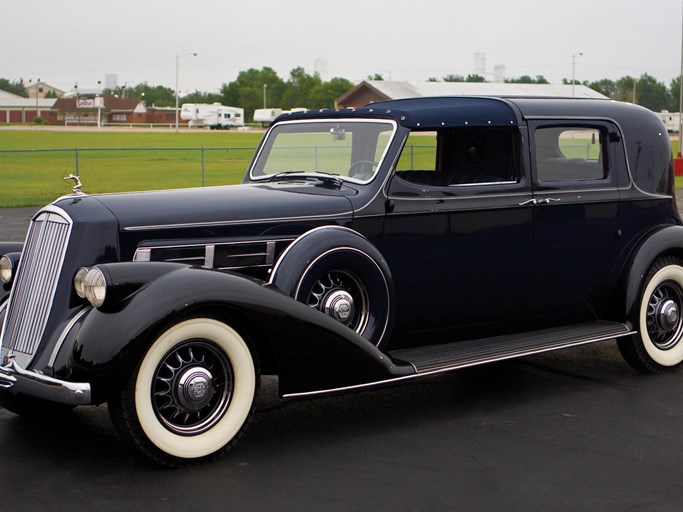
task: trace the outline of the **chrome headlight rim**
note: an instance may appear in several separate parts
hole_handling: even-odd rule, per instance
[[[81,298],[86,299],[85,286],[84,280],[90,268],[86,267],[79,268],[74,277],[74,288],[77,295]]]
[[[74,277],[74,287],[78,296],[87,299],[90,304],[97,308],[101,307],[105,303],[107,295],[107,280],[102,270],[97,267],[81,267],[76,273]]]
[[[15,279],[20,257],[20,253],[11,253],[0,256],[0,282],[5,285],[11,284]]]

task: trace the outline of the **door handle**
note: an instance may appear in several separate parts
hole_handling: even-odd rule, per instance
[[[539,204],[538,203],[536,199],[530,199],[525,201],[517,204],[520,206],[526,206]]]
[[[548,205],[555,202],[559,202],[562,200],[558,198],[545,198],[543,199],[538,201],[538,204],[544,204]]]

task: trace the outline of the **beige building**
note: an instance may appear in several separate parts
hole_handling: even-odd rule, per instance
[[[360,107],[369,103],[394,99],[413,98],[427,96],[485,96],[518,97],[549,97],[606,98],[605,96],[583,85],[549,84],[486,83],[468,82],[419,82],[397,81],[382,81],[368,80],[362,82],[336,99],[336,108]]]
[[[25,87],[29,98],[45,98],[49,93],[51,97],[58,98],[64,95],[65,92],[50,85],[42,81],[38,81],[34,83],[29,82]]]

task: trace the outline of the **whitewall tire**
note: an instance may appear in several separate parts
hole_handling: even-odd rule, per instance
[[[168,466],[180,466],[219,457],[239,438],[250,416],[257,388],[257,370],[251,350],[240,333],[228,325],[210,318],[193,318],[178,323],[161,334],[151,345],[118,401],[109,404],[113,420],[120,432],[151,458]]]
[[[643,288],[637,310],[638,315],[634,323],[638,331],[633,337],[620,340],[619,347],[626,360],[638,370],[653,373],[663,373],[676,370],[683,361],[683,264],[680,260],[670,257],[662,257],[655,262],[643,281]]]

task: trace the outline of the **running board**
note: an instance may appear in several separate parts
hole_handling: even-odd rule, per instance
[[[418,374],[435,372],[468,367],[490,362],[498,361],[580,345],[598,342],[634,334],[625,324],[600,321],[595,321],[559,328],[547,329],[510,335],[421,347],[397,350],[390,352],[392,358],[412,365]]]

